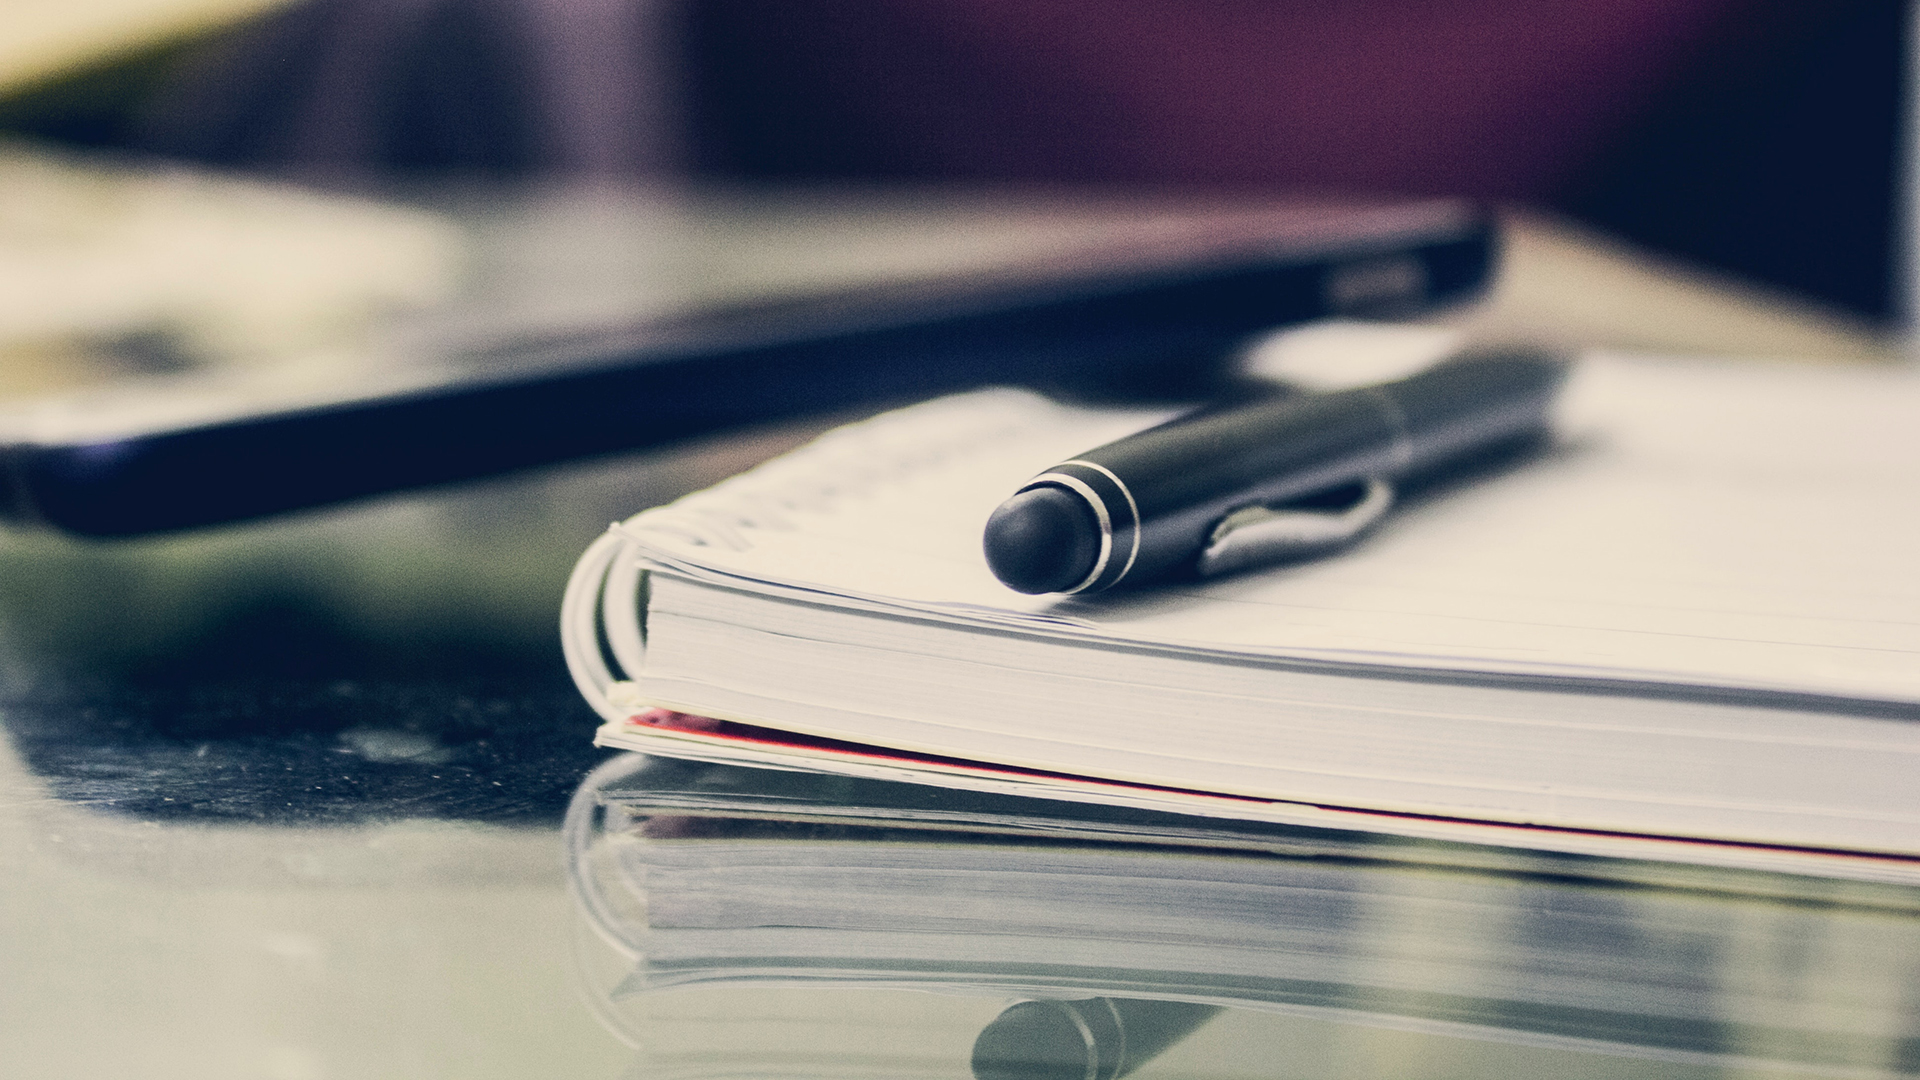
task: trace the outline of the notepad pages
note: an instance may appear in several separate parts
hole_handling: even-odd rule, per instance
[[[946,400],[858,426],[720,487],[630,521],[586,559],[614,563],[605,596],[608,641],[643,701],[806,733],[1043,769],[1343,807],[1586,829],[1920,854],[1920,811],[1909,780],[1920,760],[1920,593],[1912,567],[1920,477],[1920,384],[1909,374],[1591,357],[1567,391],[1559,446],[1544,459],[1407,507],[1342,556],[1201,584],[1096,600],[1018,597],[993,581],[978,553],[979,524],[1002,497],[1046,465],[1154,419],[1072,409],[1008,391]],[[612,673],[587,672],[583,687],[612,721],[630,711],[605,700]],[[636,556],[650,569],[647,643],[639,641]]]

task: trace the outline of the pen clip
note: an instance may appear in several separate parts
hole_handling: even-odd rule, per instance
[[[1384,480],[1373,476],[1357,483],[1362,489],[1357,500],[1342,508],[1324,510],[1288,505],[1274,507],[1255,505],[1237,509],[1216,524],[1197,562],[1200,575],[1208,576],[1235,571],[1263,563],[1324,553],[1349,541],[1377,522],[1393,504],[1393,488]]]

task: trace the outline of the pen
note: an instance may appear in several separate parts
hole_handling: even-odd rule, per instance
[[[975,1080],[1118,1080],[1185,1037],[1221,1010],[1217,1006],[1176,1001],[1098,997],[1076,1000],[1033,1000],[1014,1003],[981,1031],[972,1050],[971,1069]]]
[[[1566,372],[1564,360],[1538,350],[1509,348],[1465,353],[1400,381],[1321,394],[1276,392],[1247,403],[1196,412],[1081,454],[1034,477],[992,513],[982,540],[989,568],[1003,583],[1022,593],[1090,593],[1187,569],[1206,575],[1329,549],[1373,524],[1392,503],[1391,481],[1545,429],[1550,404]]]

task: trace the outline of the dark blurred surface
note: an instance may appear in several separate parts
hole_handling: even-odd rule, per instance
[[[411,648],[371,643],[323,612],[264,604],[135,669],[40,670],[31,679],[6,683],[0,714],[21,762],[45,780],[51,795],[89,808],[151,821],[318,826],[360,824],[400,818],[443,818],[507,824],[555,825],[580,777],[605,754],[589,741],[594,722],[555,656],[497,648]]]
[[[1091,181],[1476,195],[1563,209],[1634,240],[1880,318],[1891,317],[1896,156],[1904,67],[1905,5],[1895,0],[1582,0],[1542,12],[1516,0],[1375,0],[1327,5],[1059,0],[852,0],[827,6],[770,0],[404,0],[310,0],[252,23],[43,86],[0,107],[0,127],[95,145],[124,146],[224,165],[317,175],[428,168],[505,173],[697,171],[731,177],[896,177]]]
[[[497,539],[488,551],[430,553],[435,537],[393,528],[376,507],[226,532],[221,538],[168,541],[185,558],[155,558],[153,543],[93,544],[52,537],[13,537],[0,546],[12,572],[43,575],[58,611],[9,589],[0,642],[10,642],[0,679],[0,733],[51,797],[97,811],[149,822],[331,827],[418,818],[533,825],[557,825],[573,785],[603,755],[590,740],[595,721],[563,669],[543,602],[564,580],[563,525],[552,538],[553,556]],[[446,591],[468,558],[539,562],[528,598],[493,595],[478,581],[467,598]],[[391,602],[418,604],[419,611],[395,624],[353,577],[395,562],[416,567],[381,587]],[[336,565],[291,566],[316,547],[345,548]],[[474,494],[432,496],[440,505]]]

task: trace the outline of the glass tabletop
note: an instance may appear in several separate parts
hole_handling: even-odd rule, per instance
[[[727,469],[725,454],[708,462],[643,463],[636,483],[633,462],[195,535],[102,545],[20,533],[0,537],[8,584],[0,720],[0,1075],[49,1078],[128,1074],[161,1077],[619,1076],[634,1056],[581,1002],[558,835],[562,811],[579,778],[604,755],[589,744],[592,722],[554,654],[547,593],[571,548],[611,518],[595,501],[625,501],[680,470]],[[496,564],[510,581],[478,578]]]

